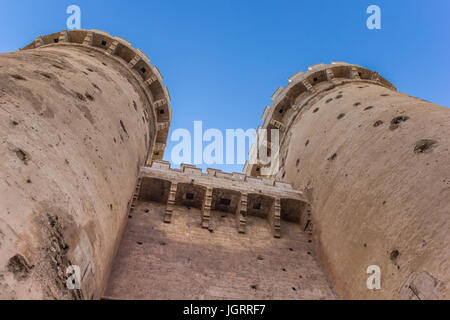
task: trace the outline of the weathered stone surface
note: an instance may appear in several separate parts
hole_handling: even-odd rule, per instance
[[[343,298],[362,299],[395,299],[419,296],[423,298],[444,299],[450,298],[450,178],[450,109],[396,91],[394,87],[375,73],[355,66],[337,64],[318,68],[332,71],[334,77],[323,77],[314,68],[307,73],[294,78],[286,89],[277,96],[270,110],[265,110],[265,123],[262,128],[267,128],[273,116],[288,129],[281,135],[280,166],[269,170],[273,177],[287,182],[311,196],[311,220],[314,225],[314,234],[322,262],[338,292]],[[366,270],[369,265],[381,266],[382,290],[371,291],[366,288]],[[301,78],[310,79],[315,92],[302,89]],[[417,282],[417,293],[406,294],[404,285]],[[246,174],[257,175],[254,165],[246,164]],[[411,277],[425,274],[436,281],[436,285],[431,281]],[[277,112],[282,107],[283,113]]]
[[[205,173],[190,164],[174,170],[163,158],[171,120],[170,97],[159,72],[146,55],[126,41],[97,30],[72,30],[41,36],[17,53],[0,54],[0,299],[150,299],[333,299],[339,297],[355,299],[449,299],[450,267],[450,206],[450,113],[448,109],[398,92],[394,86],[375,72],[348,63],[318,64],[291,77],[287,86],[278,88],[272,97],[274,103],[264,111],[258,135],[265,129],[279,129],[281,146],[262,138],[260,143],[279,156],[270,166],[247,162],[243,174],[210,169]],[[382,290],[369,291],[366,286],[368,265],[380,265],[382,274]],[[66,290],[66,270],[72,264],[81,268],[81,290]],[[250,155],[258,153],[253,146]]]
[[[41,37],[21,51],[0,55],[0,164],[0,289],[0,298],[39,299],[98,298],[103,290],[135,187],[140,167],[145,164],[156,142],[165,143],[168,127],[158,129],[157,122],[171,120],[166,90],[147,58],[120,40],[116,52],[107,52],[108,47],[117,39],[100,32],[91,32],[88,41],[83,45],[88,33],[83,29],[62,34],[58,33]],[[82,290],[67,290],[65,280],[67,267],[72,264],[81,267]],[[166,114],[157,117],[153,99],[166,99],[164,104],[158,104]],[[127,59],[135,54],[140,57],[135,69],[128,68]],[[148,76],[156,76],[159,80],[148,85],[144,82]],[[142,68],[148,68],[143,76]]]
[[[268,220],[254,216],[247,216],[247,234],[237,233],[233,214],[216,211],[210,212],[216,225],[213,232],[201,228],[201,211],[196,208],[189,208],[185,206],[175,206],[173,212],[173,220],[171,224],[164,224],[165,205],[155,202],[139,202],[128,222],[118,253],[115,260],[104,299],[335,299],[336,297],[323,271],[312,252],[312,244],[308,242],[311,236],[303,232],[298,224],[290,222],[282,224],[282,239],[273,238]]]

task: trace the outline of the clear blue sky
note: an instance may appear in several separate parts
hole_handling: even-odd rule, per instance
[[[339,61],[354,63],[377,71],[396,85],[399,90],[445,106],[450,106],[450,0],[327,0],[295,0],[289,1],[269,0],[220,0],[149,1],[49,0],[0,0],[0,52],[13,51],[33,41],[36,36],[66,29],[66,7],[71,4],[80,5],[82,12],[82,28],[103,30],[122,37],[143,50],[160,69],[171,92],[173,113],[172,131],[177,128],[186,128],[193,132],[193,120],[202,120],[204,129],[217,128],[224,132],[228,128],[256,128],[260,123],[260,117],[265,106],[271,103],[270,97],[278,86],[287,84],[287,79],[297,71],[306,70],[309,65]],[[366,25],[366,8],[373,3],[380,6],[382,14],[382,30],[367,30]],[[226,171],[241,171],[241,165],[215,166]],[[173,144],[169,142],[165,155],[168,160]]]

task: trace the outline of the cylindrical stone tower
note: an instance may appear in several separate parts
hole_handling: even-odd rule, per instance
[[[450,299],[450,109],[396,91],[394,86],[374,72],[348,63],[333,63],[329,65],[320,64],[309,68],[308,72],[295,74],[287,87],[278,89],[273,96],[274,103],[263,114],[263,129],[280,128],[279,163],[268,170],[260,165],[247,163],[244,170],[247,174],[258,175],[265,172],[289,183],[309,194],[312,207],[302,218],[306,230],[312,232],[322,261],[337,291],[344,298],[369,299]],[[381,271],[381,290],[369,290],[367,286],[367,268],[372,265],[379,266]],[[278,153],[272,150],[272,156]]]
[[[17,52],[0,54],[0,290],[0,299],[97,298],[101,296],[133,196],[139,168],[151,159],[162,159],[171,118],[170,97],[158,69],[150,64],[148,57],[139,50],[133,49],[127,41],[100,31],[74,30],[38,37],[34,42]],[[71,265],[79,266],[82,290],[68,290],[66,286],[66,270]]]

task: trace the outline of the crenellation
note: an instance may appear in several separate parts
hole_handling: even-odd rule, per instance
[[[99,34],[107,37],[111,37],[110,33],[107,32],[102,30],[93,29],[91,30],[92,34]]]
[[[194,166],[185,164],[181,164],[180,167],[182,171],[184,174],[198,176],[202,174],[202,172],[201,168],[197,168]]]
[[[154,82],[158,81],[157,77],[158,76],[154,75],[152,76],[148,79],[143,82],[148,86],[151,86]]]
[[[109,55],[115,55],[119,44],[119,41],[117,40],[113,40],[111,44],[108,48],[106,52]]]
[[[141,58],[144,61],[148,64],[150,64],[150,59],[142,50],[138,48],[137,50],[136,48],[137,53]]]
[[[167,102],[165,99],[161,99],[154,102],[155,107],[160,107],[164,106]]]
[[[323,63],[318,63],[320,64],[316,64],[308,67],[308,71],[311,71],[320,70],[326,67],[327,66]]]
[[[263,113],[261,117],[261,119],[263,123],[265,122],[267,117],[270,112],[270,107],[268,106],[266,106]]]
[[[233,172],[232,175],[232,179],[236,181],[244,181],[246,177],[245,174]]]
[[[124,39],[119,36],[116,36],[113,38],[125,46],[130,47],[132,46],[131,42],[128,41]]]
[[[282,186],[287,191],[293,192],[296,196],[293,197],[303,198],[300,200],[306,200],[301,191],[297,191],[288,184],[280,181],[276,181],[272,178],[256,177],[238,173],[226,173],[218,169],[211,168],[207,168],[205,172],[193,165],[187,164],[181,164],[179,169],[171,168],[170,162],[159,160],[153,160],[150,166],[142,167],[141,170],[141,176],[149,176],[153,173],[157,176],[166,176],[170,178],[178,176],[181,180],[185,180],[188,174],[194,174],[201,178],[196,180],[202,183],[208,184],[208,181],[216,181],[215,178],[225,182],[229,180],[242,182],[250,184],[254,186],[267,187],[276,192],[278,185]]]
[[[218,171],[217,171],[215,175],[215,177],[224,179],[233,180],[234,180],[234,178],[232,174],[226,172]]]
[[[164,170],[169,170],[171,166],[170,162],[162,160],[157,160],[159,161],[153,161],[151,165],[152,167],[152,168]]]
[[[246,221],[245,217],[247,214],[247,204],[248,194],[246,193],[241,193],[240,198],[236,212],[235,216],[237,228],[239,233],[245,234],[246,232]]]
[[[354,66],[352,66],[351,69],[351,75],[352,79],[359,80],[361,80],[360,72],[358,67]]]
[[[166,95],[168,103],[169,102],[171,102],[171,97],[170,92],[167,86],[164,86],[165,95]],[[171,110],[169,107],[169,111],[171,112]]]

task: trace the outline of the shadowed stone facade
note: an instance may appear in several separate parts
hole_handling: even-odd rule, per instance
[[[297,223],[282,221],[282,238],[274,238],[269,224],[266,219],[251,215],[246,216],[247,233],[238,233],[234,214],[211,210],[211,218],[214,223],[214,231],[201,228],[201,208],[174,205],[173,223],[163,223],[167,205],[155,202],[138,201],[135,209],[129,218],[120,248],[116,257],[108,286],[103,299],[288,299],[335,299],[336,295],[331,286],[314,253],[310,235],[304,232]]]

